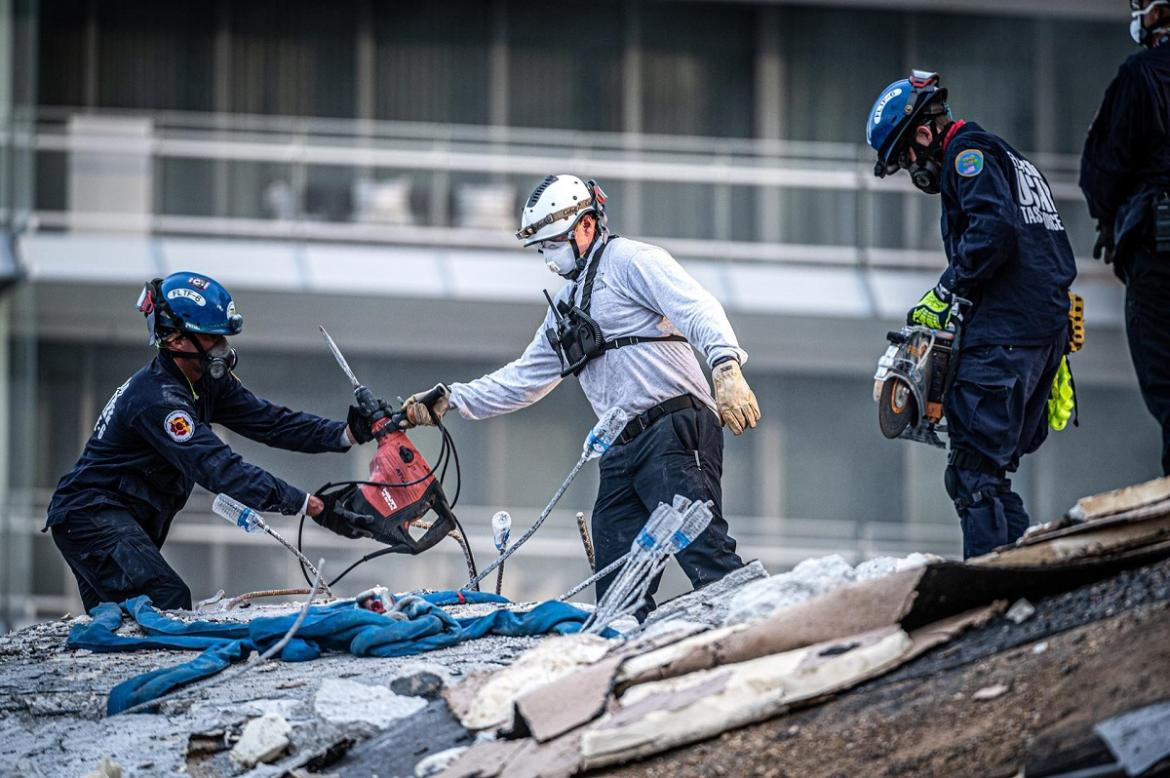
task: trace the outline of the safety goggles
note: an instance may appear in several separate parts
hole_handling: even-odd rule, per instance
[[[571,239],[571,231],[563,235],[550,238],[541,241],[535,245],[540,251],[555,250],[565,245]]]
[[[516,238],[522,240],[529,238],[536,234],[539,230],[560,220],[574,215],[583,210],[593,205],[593,198],[586,198],[567,207],[550,213],[541,219],[523,228],[516,233]]]

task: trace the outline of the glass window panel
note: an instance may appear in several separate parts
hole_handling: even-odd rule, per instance
[[[155,110],[165,109],[207,111],[213,108],[213,76],[212,57],[215,17],[213,9],[202,4],[165,2],[150,0],[123,0],[115,3],[98,3],[98,102],[101,106]]]
[[[445,2],[441,3],[374,3],[374,29],[377,48],[375,74],[375,118],[392,120],[488,124],[489,60],[492,3],[483,2]]]
[[[39,30],[37,80],[40,105],[82,106],[84,102],[85,38],[88,0],[55,0],[39,4]]]
[[[949,90],[948,99],[955,117],[977,122],[986,129],[1005,138],[1009,144],[1025,152],[1033,150],[1035,143],[1035,22],[1025,18],[1001,18],[952,14],[923,14],[916,17],[917,36],[914,41],[918,60],[912,67],[939,72],[944,86]]]
[[[785,64],[785,94],[783,102],[786,120],[785,137],[798,140],[865,143],[864,127],[867,113],[883,86],[907,74],[903,63],[905,14],[834,9],[786,9],[782,18],[782,58]]]
[[[508,3],[509,101],[508,120],[511,125],[601,131],[619,131],[623,129],[622,92],[623,41],[621,25],[599,24],[573,25],[571,30],[550,30],[547,2]],[[619,20],[623,18],[622,4],[614,2],[591,4],[589,13],[597,18]]]
[[[355,115],[355,38],[356,22],[355,5],[345,3],[319,3],[308,0],[286,0],[276,13],[268,3],[235,3],[230,5],[231,24],[230,89],[232,110],[239,113],[348,117]]]
[[[642,184],[641,233],[647,236],[700,239],[710,239],[714,237],[714,187],[706,184],[647,182]]]
[[[787,189],[782,199],[783,219],[780,240],[785,243],[831,245],[857,245],[856,217],[857,211],[857,193],[832,190],[810,189]]]
[[[1082,151],[1087,129],[1103,98],[1105,91],[1123,61],[1136,50],[1122,18],[1117,22],[1101,23],[1064,20],[1054,21],[1056,38],[1053,91],[1058,96],[1054,103],[1058,115],[1053,123],[1056,131],[1055,151],[1078,154]]]
[[[649,133],[745,137],[753,134],[755,9],[729,4],[676,4],[656,3],[641,6],[642,56],[643,130]]]
[[[154,174],[153,183],[155,190],[156,206],[162,214],[174,215],[211,216],[215,214],[214,199],[214,184],[217,166],[226,173],[226,163],[211,160],[168,157],[156,157],[154,161]]]

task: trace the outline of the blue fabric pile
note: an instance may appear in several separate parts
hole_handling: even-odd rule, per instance
[[[443,605],[510,602],[505,598],[487,593],[448,591],[404,598],[391,614],[381,614],[357,608],[349,601],[311,608],[293,639],[280,652],[283,661],[308,661],[328,651],[349,652],[356,656],[395,657],[424,653],[488,635],[527,636],[576,633],[589,614],[565,603],[549,600],[524,613],[501,609],[479,617],[455,618],[442,609]],[[293,624],[298,614],[257,618],[248,622],[182,622],[159,613],[144,595],[120,603],[104,603],[91,610],[92,622],[72,628],[66,645],[98,652],[119,652],[150,649],[199,650],[203,653],[189,662],[139,675],[116,685],[107,700],[107,716],[154,699],[182,685],[214,675],[255,651],[262,652],[277,643]],[[125,614],[132,617],[146,635],[139,637],[117,635]]]

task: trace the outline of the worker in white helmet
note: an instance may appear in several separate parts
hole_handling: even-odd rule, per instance
[[[607,224],[604,193],[596,183],[570,175],[551,175],[542,181],[524,203],[517,239],[539,251],[550,270],[569,281],[550,302],[550,309],[520,358],[472,382],[441,385],[442,397],[428,407],[412,396],[405,406],[411,425],[432,425],[451,406],[467,419],[478,420],[518,410],[539,401],[569,375],[577,376],[598,418],[614,406],[621,407],[632,419],[600,462],[600,487],[591,518],[598,570],[625,553],[657,504],[671,503],[675,495],[714,502],[714,516],[708,529],[677,557],[695,588],[716,580],[743,565],[722,514],[721,481],[723,452],[722,423],[737,436],[760,420],[759,406],[740,369],[746,357],[720,303],[663,248],[610,234]],[[697,348],[713,371],[713,394],[695,354]],[[654,606],[655,579],[638,614],[642,619]],[[598,582],[599,601],[612,581],[613,575]]]

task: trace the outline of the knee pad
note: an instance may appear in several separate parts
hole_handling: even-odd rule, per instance
[[[951,450],[948,456],[948,466],[954,467],[987,475],[992,475],[999,479],[1005,478],[1005,468],[1000,468],[994,461],[980,453],[969,449],[958,448]]]
[[[944,487],[949,498],[953,501],[957,499],[959,495],[959,477],[955,466],[952,464],[947,466],[944,472]]]

